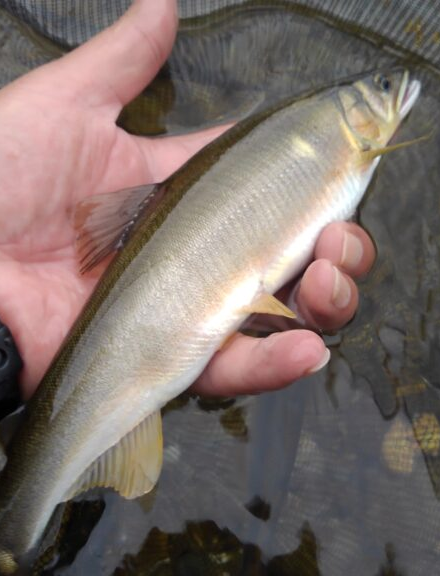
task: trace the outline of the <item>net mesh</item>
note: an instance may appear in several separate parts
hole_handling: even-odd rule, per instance
[[[440,65],[440,13],[437,0],[390,0],[372,3],[361,0],[298,0],[295,4],[318,11],[384,37],[402,47],[425,58],[435,65]],[[72,46],[83,42],[121,16],[130,4],[130,0],[38,0],[0,0],[0,6],[12,14],[55,41]],[[182,19],[205,14],[235,4],[245,3],[245,0],[179,0],[179,12]],[[272,4],[269,0],[266,5]]]

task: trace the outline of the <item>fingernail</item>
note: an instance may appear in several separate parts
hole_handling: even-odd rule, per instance
[[[292,350],[291,355],[291,359],[297,368],[299,373],[306,374],[310,374],[319,370],[327,364],[330,358],[330,353],[328,349],[323,346],[323,341],[315,336],[313,337],[306,338],[298,343]]]
[[[332,297],[332,302],[336,308],[341,309],[346,308],[350,301],[351,297],[351,288],[348,282],[344,277],[342,273],[333,265],[334,275],[334,281]]]
[[[319,371],[327,365],[331,357],[331,353],[329,349],[327,348],[326,347],[323,355],[320,361],[311,369],[310,369],[308,373],[311,374],[315,373]]]
[[[341,265],[349,269],[353,269],[357,267],[361,261],[363,256],[363,247],[362,243],[358,237],[348,232],[344,232],[341,262]]]

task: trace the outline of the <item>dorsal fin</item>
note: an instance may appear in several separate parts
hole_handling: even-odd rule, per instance
[[[111,487],[127,499],[135,498],[145,494],[153,489],[158,479],[162,465],[162,450],[163,449],[161,415],[159,411],[151,415],[100,457],[86,470],[68,492],[64,499],[68,500],[87,490],[98,487]]]
[[[74,227],[77,234],[76,241],[76,248],[81,274],[90,271],[109,254],[122,248],[139,218],[146,216],[155,209],[165,187],[159,184],[153,184],[129,188],[116,192],[94,195],[82,201],[76,206],[74,216]]]

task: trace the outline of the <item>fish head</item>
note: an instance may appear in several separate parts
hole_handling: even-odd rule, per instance
[[[386,146],[401,122],[413,107],[420,93],[421,83],[417,80],[411,79],[408,70],[395,70],[388,72],[379,72],[357,81],[352,86],[360,97],[358,101],[359,105],[355,112],[351,111],[351,115],[356,121],[356,131],[374,147]]]

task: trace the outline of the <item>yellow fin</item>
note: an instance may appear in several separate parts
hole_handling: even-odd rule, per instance
[[[432,131],[430,133],[414,139],[407,141],[380,148],[377,148],[364,151],[361,153],[361,157],[362,161],[370,161],[377,157],[399,149],[405,148],[414,144],[430,139],[432,135]]]
[[[274,296],[267,293],[263,293],[249,306],[245,307],[243,311],[249,314],[256,313],[272,314],[273,315],[284,316],[292,319],[296,317],[294,313],[285,305]]]
[[[162,456],[163,448],[161,415],[159,411],[151,415],[99,458],[89,467],[74,485],[66,496],[65,500],[72,498],[83,492],[96,487],[111,487],[127,499],[133,499],[145,494],[153,489],[159,477],[162,465]]]

